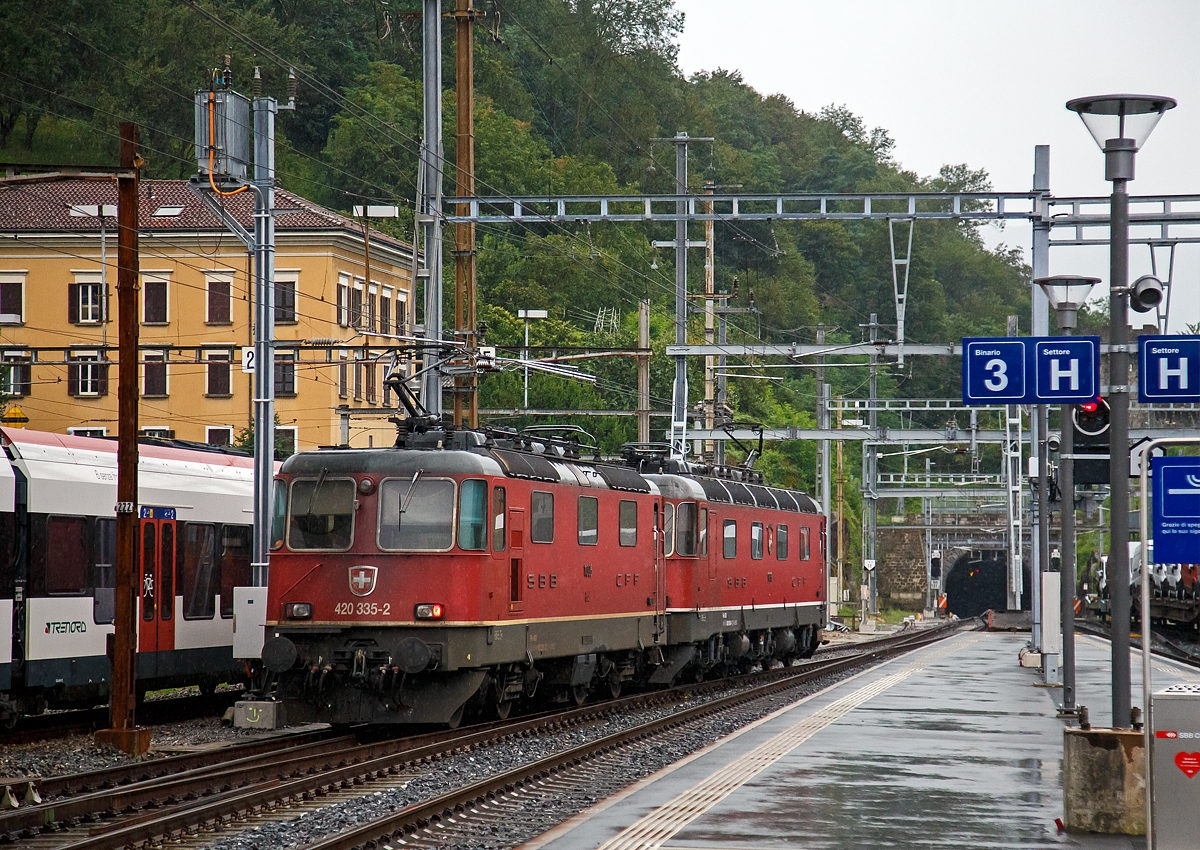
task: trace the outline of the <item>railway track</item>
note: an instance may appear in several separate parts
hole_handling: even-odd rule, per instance
[[[1152,653],[1192,666],[1200,668],[1200,653],[1194,642],[1176,641],[1156,627],[1152,634]],[[1076,631],[1107,639],[1112,638],[1109,626],[1087,621],[1077,620],[1075,624]],[[1130,636],[1131,646],[1141,649],[1141,635],[1133,632]]]
[[[711,696],[708,701],[579,745],[481,782],[467,783],[451,792],[407,808],[390,819],[340,835],[320,847],[356,847],[370,841],[361,830],[380,835],[409,835],[433,825],[443,830],[448,819],[458,824],[473,807],[494,818],[499,810],[486,800],[510,793],[570,780],[572,766],[589,764],[588,775],[603,769],[608,753],[704,717],[879,660],[945,636],[949,627],[906,633],[860,645],[860,652],[751,675],[642,694],[589,706],[458,730],[398,739],[363,741],[359,735],[310,734],[307,738],[283,738],[130,765],[119,769],[39,781],[14,790],[13,798],[26,800],[16,809],[0,813],[0,840],[33,850],[69,847],[78,850],[105,850],[154,846],[165,840],[192,847],[210,844],[215,830],[253,818],[294,817],[298,812],[410,782],[432,763],[453,754],[470,752],[507,740],[550,733],[627,714],[644,706],[684,703]],[[741,688],[733,693],[713,697],[713,692]]]

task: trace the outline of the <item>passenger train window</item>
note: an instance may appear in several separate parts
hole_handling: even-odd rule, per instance
[[[486,549],[487,541],[487,485],[485,481],[473,479],[463,481],[460,486],[458,537],[458,544],[460,549],[471,551],[482,551]]]
[[[619,506],[619,546],[628,547],[636,546],[637,540],[637,502],[630,500],[621,500]]]
[[[116,519],[100,518],[95,521],[94,532],[94,545],[95,557],[91,584],[94,589],[93,621],[98,624],[111,623],[115,615],[115,573]]]
[[[737,535],[736,520],[730,519],[723,520],[723,558],[730,559],[736,558],[737,552]]]
[[[493,551],[502,552],[506,550],[506,487],[494,487],[493,492]]]
[[[0,513],[0,598],[11,598],[13,586],[15,582],[16,530],[15,514],[9,513]]]
[[[211,619],[215,612],[215,594],[221,577],[217,574],[216,551],[216,527],[210,524],[187,523],[181,535],[181,545],[177,547],[176,559],[177,569],[177,579],[183,599],[184,619]]]
[[[553,494],[549,492],[535,491],[531,493],[531,521],[530,538],[533,543],[552,543],[554,538],[554,507]]]
[[[783,561],[787,560],[788,554],[788,526],[784,524],[778,524],[776,532],[776,554],[777,560]]]
[[[803,526],[800,530],[800,559],[804,561],[810,560],[810,529]]]
[[[697,505],[693,502],[685,502],[678,505],[677,509],[676,532],[676,553],[683,556],[695,556],[697,552]]]
[[[455,543],[455,481],[444,478],[426,478],[415,475],[411,477],[386,479],[380,486],[378,544],[381,549],[392,551],[449,551]]]
[[[757,560],[763,559],[764,543],[764,527],[762,522],[753,522],[751,525],[751,558]]]
[[[667,502],[664,506],[664,555],[669,556],[674,555],[675,545],[675,505]]]
[[[594,546],[598,544],[598,500],[594,497],[582,496],[578,498],[577,515],[578,541],[579,545]]]
[[[88,557],[85,540],[87,522],[84,517],[50,516],[47,523],[46,590],[52,594],[80,594],[87,588],[88,569]]]
[[[146,523],[142,529],[142,541],[141,554],[142,572],[140,596],[142,609],[142,618],[145,622],[154,620],[158,590],[156,575],[157,548],[156,543],[156,526],[152,523]]]
[[[313,550],[344,551],[350,547],[353,536],[354,511],[356,506],[356,486],[353,479],[345,478],[329,479],[322,473],[318,478],[293,480],[291,488],[288,535],[288,547],[294,550]]]
[[[222,529],[222,554],[218,572],[221,591],[221,617],[230,619],[233,615],[233,587],[249,586],[251,579],[252,541],[252,528],[247,526],[224,525]]]
[[[708,554],[708,512],[707,508],[700,508],[699,515],[699,555],[705,558]]]

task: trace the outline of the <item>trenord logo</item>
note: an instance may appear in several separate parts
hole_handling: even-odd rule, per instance
[[[56,622],[46,622],[45,634],[79,634],[87,632],[87,627],[85,621],[60,621]]]

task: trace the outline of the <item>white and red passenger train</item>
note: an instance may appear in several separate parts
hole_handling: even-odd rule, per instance
[[[47,708],[90,707],[108,699],[111,668],[108,637],[114,633],[117,475],[116,443],[110,440],[0,428],[0,721],[9,723]],[[193,683],[208,691],[220,683],[248,681],[246,663],[235,657],[235,604],[264,606],[266,588],[250,588],[253,459],[244,456],[145,443],[139,447],[139,519],[136,684],[141,691]],[[247,645],[240,657],[257,657],[263,636],[261,616],[245,618],[240,635]]]
[[[572,439],[436,429],[422,434],[404,434],[392,449],[331,448],[294,455],[277,476],[264,664],[273,673],[290,722],[457,723],[468,709],[503,716],[522,698],[584,701],[590,694],[615,695],[627,686],[656,686],[812,655],[826,621],[826,522],[811,497],[768,485],[751,469],[709,475],[643,445],[628,447],[624,464],[581,459]]]

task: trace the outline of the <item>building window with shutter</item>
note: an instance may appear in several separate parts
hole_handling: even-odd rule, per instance
[[[362,327],[369,332],[375,332],[377,328],[377,295],[375,287],[371,287],[367,293],[365,309],[365,320]]]
[[[350,315],[349,293],[350,289],[348,276],[340,275],[337,287],[337,300],[336,304],[337,314],[337,322],[339,326],[346,327],[350,325]]]
[[[0,273],[0,324],[22,324],[24,320],[24,274]]]
[[[107,395],[107,376],[108,364],[102,361],[99,353],[94,351],[71,351],[68,367],[68,395],[75,397],[94,397]]]
[[[88,275],[77,274],[75,283],[68,285],[68,321],[73,324],[98,324],[106,320],[105,311],[105,296],[102,283],[97,275],[87,274]]]
[[[206,395],[212,397],[231,397],[231,365],[232,355],[230,351],[209,351],[206,355]]]
[[[362,328],[363,300],[363,290],[356,287],[350,291],[350,326],[356,328]]]
[[[168,393],[167,384],[167,361],[165,352],[159,351],[148,351],[143,353],[143,397],[166,397]]]
[[[386,290],[379,301],[379,332],[383,334],[391,334],[392,330],[391,321],[391,299],[390,290]]]
[[[374,404],[377,400],[376,387],[376,364],[374,360],[369,360],[364,363],[365,369],[366,399],[368,403]]]
[[[222,325],[232,324],[231,315],[231,299],[232,275],[222,275],[211,275],[207,279],[207,324]]]
[[[403,296],[397,298],[395,309],[395,335],[402,336],[406,335],[407,305]]]
[[[143,318],[143,324],[168,324],[168,281],[163,277],[143,277],[142,288]]]
[[[340,360],[338,370],[338,393],[340,398],[347,398],[348,394],[348,364],[344,351],[340,356]]]
[[[31,353],[15,349],[14,351],[5,351],[0,359],[0,396],[15,397],[25,397],[30,395],[31,379]]]
[[[274,371],[275,397],[294,397],[296,394],[295,366],[295,351],[275,351]]]
[[[362,400],[363,396],[363,365],[361,359],[356,355],[354,361],[354,379],[353,396],[355,400]]]
[[[275,286],[275,295],[274,314],[275,322],[285,324],[297,322],[296,303],[297,280],[293,277],[285,277],[281,279],[277,276]]]

